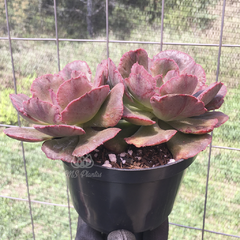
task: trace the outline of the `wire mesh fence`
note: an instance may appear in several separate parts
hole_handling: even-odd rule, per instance
[[[8,126],[26,125],[27,123],[19,119],[9,100],[9,94],[15,91],[28,94],[28,90],[32,82],[37,76],[49,73],[55,73],[69,62],[77,59],[87,61],[94,75],[97,63],[109,56],[117,64],[123,53],[132,49],[145,48],[151,57],[161,50],[174,49],[188,53],[205,69],[208,83],[221,80],[228,86],[228,92],[222,111],[230,116],[230,120],[219,129],[214,130],[212,143],[207,151],[199,154],[196,160],[187,171],[170,218],[170,239],[233,239],[240,238],[239,220],[240,216],[240,145],[239,141],[240,135],[239,125],[240,121],[239,93],[240,71],[239,65],[240,59],[240,0],[199,0],[165,1],[143,0],[139,1],[129,0],[116,1],[112,0],[53,0],[7,0],[0,2],[0,62],[0,90],[0,125],[1,129],[0,158],[1,189],[0,194],[0,239],[74,239],[77,222],[77,215],[70,200],[63,170],[60,162],[48,160],[41,151],[39,144],[22,144],[3,136],[2,129]]]

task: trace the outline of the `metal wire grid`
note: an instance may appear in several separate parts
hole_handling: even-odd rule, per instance
[[[11,37],[10,30],[9,18],[8,13],[8,4],[7,0],[4,0],[5,5],[6,19],[7,24],[8,36],[6,37],[0,37],[0,40],[4,40],[8,41],[9,45],[9,53],[11,58],[12,70],[13,81],[15,93],[17,93],[17,91],[14,62],[12,48],[12,40],[15,41],[21,40],[22,41],[52,41],[56,43],[57,49],[56,53],[57,57],[58,70],[60,70],[59,42],[99,42],[106,43],[107,57],[109,57],[109,43],[120,43],[143,44],[153,44],[160,45],[160,50],[162,51],[164,45],[194,46],[214,47],[218,47],[218,54],[216,76],[216,81],[218,81],[219,74],[220,70],[220,62],[222,47],[240,47],[240,45],[236,44],[222,44],[224,23],[226,0],[223,0],[222,8],[221,23],[221,28],[219,34],[219,44],[190,43],[178,42],[164,42],[164,0],[162,0],[161,28],[160,37],[160,42],[142,41],[134,41],[112,40],[109,39],[109,32],[108,21],[109,17],[108,8],[109,5],[108,0],[106,0],[106,40],[80,39],[67,39],[58,37],[57,9],[56,0],[54,0],[54,8],[55,30],[55,38],[27,38]],[[28,202],[29,206],[29,212],[31,220],[32,230],[32,236],[34,240],[35,240],[34,224],[32,212],[32,203],[37,203],[45,205],[49,205],[68,208],[69,222],[69,231],[71,240],[73,239],[70,209],[73,208],[70,203],[68,187],[66,184],[66,191],[68,203],[67,205],[46,202],[31,200],[31,197],[29,189],[28,175],[26,165],[24,146],[21,141],[22,156],[25,174],[26,185],[27,187],[27,199],[19,198],[8,196],[0,195],[0,197],[19,201],[23,201]],[[213,231],[205,229],[205,223],[207,207],[208,194],[209,180],[211,161],[212,148],[217,148],[231,150],[236,151],[240,151],[240,149],[236,148],[217,146],[210,144],[208,158],[207,178],[206,179],[205,195],[204,210],[202,228],[191,227],[174,223],[169,223],[172,225],[185,228],[201,231],[202,240],[204,239],[204,235],[206,232],[236,238],[240,238],[240,236],[228,234],[221,232]],[[11,125],[0,124],[0,127],[15,127]],[[18,126],[21,126],[19,115],[18,116]]]

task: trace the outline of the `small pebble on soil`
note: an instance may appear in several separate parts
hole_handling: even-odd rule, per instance
[[[91,154],[95,164],[104,166],[108,167],[119,168],[131,169],[148,168],[164,165],[175,162],[171,153],[167,148],[166,144],[161,144],[156,146],[144,147],[138,148],[133,145],[129,145],[129,147],[126,152],[118,153],[120,154],[115,154],[106,149],[103,145],[94,150]],[[96,156],[96,152],[98,153]]]

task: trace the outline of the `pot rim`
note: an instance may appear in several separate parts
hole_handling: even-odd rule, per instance
[[[110,167],[110,168],[100,165],[94,164],[95,167],[103,168],[104,169],[108,169],[119,171],[133,172],[148,171],[155,169],[159,169],[169,167],[172,165],[180,164],[179,163],[188,160],[186,159],[181,159],[171,163],[167,163],[167,164],[154,167],[144,168],[129,169],[123,168],[116,168]]]
[[[191,157],[193,158],[179,160],[173,163],[168,164],[156,167],[147,168],[139,169],[127,169],[109,168],[99,165],[94,165],[90,168],[77,168],[72,166],[71,163],[63,162],[64,164],[65,171],[75,171],[76,174],[80,174],[82,178],[83,177],[88,177],[96,180],[101,181],[120,183],[134,184],[146,182],[151,182],[158,181],[163,179],[170,178],[180,173],[186,169],[195,159],[195,157]],[[96,175],[101,177],[95,177]]]

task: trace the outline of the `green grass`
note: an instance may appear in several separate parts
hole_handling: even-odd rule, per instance
[[[240,235],[239,223],[240,211],[240,189],[239,185],[240,179],[240,152],[214,148],[212,151],[210,176],[207,207],[206,224],[206,230],[215,231],[236,235]],[[65,176],[61,162],[47,159],[40,148],[42,144],[34,143],[24,143],[31,200],[34,200],[67,205],[66,188]],[[204,208],[206,177],[207,172],[208,150],[200,154],[192,165],[187,169],[185,177],[174,207],[170,217],[170,222],[193,227],[201,228]],[[21,144],[14,140],[8,138],[1,133],[0,138],[0,149],[1,195],[27,199],[27,194],[26,183]],[[68,209],[63,207],[51,206],[32,203],[33,216],[36,238],[42,240],[55,238],[59,239],[69,239],[69,228]],[[0,198],[1,203],[0,214],[0,227],[3,229],[1,239],[13,239],[17,236],[21,239],[31,239],[31,222],[28,205],[26,202]],[[213,145],[240,148],[238,125],[240,118],[238,107],[238,101],[240,89],[230,89],[222,108],[223,111],[230,116],[230,120],[224,125],[214,131],[213,138]],[[201,239],[201,231],[184,228],[170,225],[170,235],[169,239]],[[71,209],[72,225],[73,235],[76,231],[77,215],[74,209]],[[232,239],[225,236],[217,235],[213,235],[206,233],[206,239]]]
[[[213,149],[212,154],[206,218],[206,229],[236,235],[240,234],[239,224],[240,210],[240,189],[239,185],[240,179],[240,153],[236,151],[217,149]],[[61,162],[47,159],[40,149],[40,144],[29,143],[24,145],[27,167],[29,187],[32,200],[48,202],[59,204],[67,205],[66,188],[65,176]],[[170,222],[198,228],[202,228],[202,220],[204,208],[205,189],[206,181],[208,154],[207,150],[200,154],[195,161],[187,170],[172,212],[170,216]],[[0,157],[1,161],[0,168],[2,182],[0,186],[2,195],[26,199],[27,195],[26,182],[21,149],[21,144],[0,134]],[[36,239],[69,239],[69,229],[68,208],[32,203],[33,218],[34,222]],[[31,239],[31,222],[29,211],[28,203],[26,202],[3,198],[0,198],[1,203],[0,213],[1,217],[0,222],[1,232],[0,239]],[[200,239],[201,235],[200,231],[187,229],[170,225],[170,239]],[[72,227],[73,235],[76,231],[77,217],[75,210],[71,208]],[[230,239],[223,236],[222,238],[217,239]],[[209,239],[215,239],[215,235]]]
[[[205,226],[207,230],[221,232],[240,236],[239,220],[240,216],[240,189],[239,185],[240,179],[240,152],[234,151],[219,149],[212,149],[210,178],[208,196],[206,221]],[[53,161],[46,158],[40,149],[40,144],[35,144],[24,144],[26,157],[29,186],[32,200],[42,201],[67,205],[66,188],[65,178],[62,165],[60,161]],[[201,228],[204,208],[205,190],[207,168],[208,150],[200,154],[195,161],[186,172],[184,180],[172,212],[170,216],[170,222],[197,228]],[[18,142],[8,138],[2,134],[0,136],[0,170],[1,176],[0,191],[1,195],[27,199],[26,181],[22,157],[21,146]],[[36,203],[32,203],[33,219],[34,222],[36,239],[41,240],[50,239],[69,240],[69,226],[68,209],[64,207],[44,205]],[[0,198],[0,239],[32,239],[31,226],[28,203],[4,198]],[[239,98],[240,88],[234,88],[231,86],[228,91],[226,98],[221,110],[230,116],[229,121],[222,126],[214,131],[213,145],[218,145],[228,147],[240,148],[239,138],[240,138],[239,124],[240,120],[239,107]],[[170,225],[169,239],[173,240],[183,239],[196,240],[201,239],[201,231]],[[72,231],[74,236],[76,231],[77,217],[77,213],[71,207]],[[205,239],[218,239],[225,240],[234,238],[209,233],[205,233]],[[74,59],[74,45],[77,49],[77,44],[65,44],[66,51],[73,61]],[[123,47],[117,47],[112,54],[116,58],[132,46],[128,45]],[[100,54],[104,55],[104,48],[94,46],[90,44],[93,49]],[[148,46],[150,51],[155,51],[157,46]],[[96,59],[90,64],[94,65]]]
[[[44,153],[40,150],[40,144],[24,144],[29,186],[31,196],[31,200],[39,201],[58,204],[67,205],[66,185],[65,176],[61,161],[51,161],[45,157]],[[0,191],[1,195],[18,198],[27,199],[27,194],[26,181],[23,161],[22,156],[22,149],[20,143],[6,137],[1,132],[0,139],[0,157],[1,161],[0,168],[1,176]],[[29,213],[29,207],[27,202],[3,198],[0,198],[0,217],[0,229],[4,229],[0,233],[0,239],[32,239],[31,219]],[[52,206],[36,203],[32,203],[32,208],[36,239],[69,239],[69,225],[68,208],[59,206]],[[71,207],[72,227],[73,234],[76,232],[77,214]]]
[[[240,152],[214,148],[212,152],[205,227],[207,230],[221,232],[240,236],[239,220],[240,216]],[[41,144],[24,144],[30,194],[32,200],[67,205],[66,186],[65,177],[61,161],[48,160],[40,149]],[[228,92],[221,110],[230,116],[229,121],[213,132],[213,145],[218,145],[226,147],[240,148],[240,133],[239,129],[240,117],[239,99],[240,93],[240,70],[239,66],[240,56],[240,47],[231,48],[222,47],[221,64],[219,79],[227,85]],[[204,208],[208,155],[208,149],[204,152],[199,154],[196,160],[187,170],[172,212],[170,216],[170,222],[197,228],[201,228]],[[13,41],[12,45],[18,93],[24,91],[28,95],[27,86],[35,77],[48,73],[58,73],[57,50],[55,42],[39,41]],[[8,138],[0,132],[0,194],[17,198],[27,199],[27,191],[21,144],[14,140]],[[4,198],[0,198],[0,239],[6,240],[19,239],[32,239],[31,221],[27,202]],[[32,203],[32,209],[36,240],[54,239],[65,240],[69,239],[69,225],[68,208]],[[179,30],[181,18],[177,19],[181,11],[173,12],[176,21],[173,21],[173,16],[169,14],[170,18],[165,20],[164,36],[164,42],[211,43],[219,44],[219,30],[221,18],[221,5],[208,10],[215,20],[211,28],[203,31],[199,29]],[[88,63],[94,76],[97,64],[107,57],[106,43],[68,42],[60,42],[60,64],[62,69],[67,63],[76,60],[83,60]],[[1,79],[0,94],[0,123],[16,123],[16,114],[8,107],[11,103],[6,97],[9,93],[13,93],[12,68],[11,60],[7,41],[0,41],[0,75]],[[218,47],[164,45],[162,50],[174,49],[188,53],[205,69],[208,84],[216,81],[216,74],[218,54]],[[237,13],[233,13],[237,6],[227,2],[223,44],[239,44],[239,24],[240,20]],[[140,48],[146,49],[150,57],[160,51],[160,45],[154,44],[133,44],[109,43],[110,57],[117,65],[122,54],[130,50]],[[151,26],[141,22],[137,28],[132,30],[128,40],[160,42],[160,20]],[[176,240],[183,239],[196,240],[201,239],[201,231],[170,225],[169,240]],[[213,239],[230,240],[235,238],[205,232],[205,239]],[[77,217],[76,211],[71,207],[72,232],[74,237],[76,231]],[[110,39],[117,39],[114,32],[110,32]],[[105,36],[99,36],[98,39],[105,39]]]
[[[240,190],[239,186],[240,178],[240,152],[213,148],[212,152],[206,221],[205,225],[207,230],[236,235],[240,235],[239,221],[240,215]],[[40,144],[24,144],[30,192],[32,200],[42,201],[67,205],[66,188],[65,178],[61,162],[47,159],[40,149]],[[170,216],[170,222],[193,227],[201,228],[204,208],[205,189],[207,169],[208,149],[200,154],[187,171],[173,210]],[[0,165],[1,179],[0,188],[1,195],[27,199],[26,181],[20,143],[0,134]],[[32,208],[36,239],[40,240],[51,239],[69,239],[69,226],[68,209],[64,207],[44,205],[32,202]],[[32,239],[31,221],[27,202],[13,200],[0,197],[1,204],[0,213],[0,239]],[[239,96],[240,90],[238,82],[231,82],[228,75],[221,75],[221,80],[227,80],[228,92],[221,110],[230,116],[229,121],[214,131],[213,145],[218,145],[228,147],[240,148],[239,140],[240,136],[239,125],[240,120],[239,107]],[[86,59],[94,73],[94,65],[102,59],[105,54],[104,45],[88,43],[80,45],[76,43],[63,43],[60,55],[62,56],[61,65],[79,58],[76,54],[77,50],[81,49],[82,59]],[[201,231],[170,225],[170,232],[169,239],[201,239]],[[130,44],[123,45],[119,44],[110,44],[111,49],[110,56],[116,61],[125,52],[138,46]],[[56,69],[56,60],[53,65],[49,64],[41,65],[47,69],[39,68],[38,63],[32,65],[33,72],[49,70],[48,72],[53,72],[53,68]],[[40,49],[48,49],[45,43],[31,43],[34,47],[35,54],[40,58],[44,55]],[[77,216],[75,210],[71,207],[72,228],[73,236],[76,232]],[[214,234],[206,233],[204,239],[219,239],[224,240],[233,238]],[[212,48],[213,57],[210,53],[207,59],[202,59],[199,55],[199,62],[206,60],[210,63],[215,61],[217,56],[216,50]],[[207,74],[209,82],[215,81],[213,71],[217,64],[208,68]],[[155,45],[146,45],[145,47],[151,56],[157,51],[159,46]],[[196,48],[179,47],[179,50],[190,52],[198,57]],[[18,63],[20,74],[24,72],[26,65],[23,61]],[[20,90],[25,78],[18,78],[18,86]],[[84,52],[84,48],[92,49],[89,55]],[[31,74],[27,69],[24,74]],[[55,54],[54,50],[51,54]]]
[[[212,231],[220,232],[235,235],[240,235],[239,221],[240,213],[239,185],[240,177],[240,152],[236,151],[213,149],[211,159],[210,177],[208,190],[207,209],[205,229]],[[202,228],[203,220],[205,195],[207,168],[208,151],[199,154],[195,161],[187,170],[178,197],[177,197],[173,211],[169,218],[171,222],[198,228]],[[173,227],[174,231],[170,231],[172,238],[170,239],[176,239],[174,235],[183,236],[178,239],[200,239],[200,237],[195,238],[190,235],[189,238],[184,238],[185,231],[193,232],[193,230],[185,230],[187,229]],[[225,235],[218,239],[227,239]],[[213,236],[211,239],[215,239]]]

